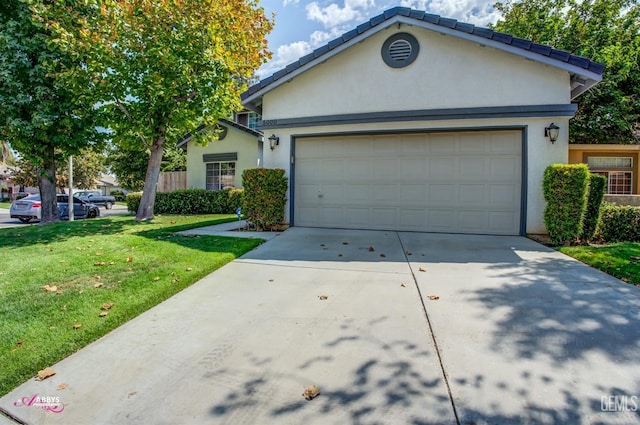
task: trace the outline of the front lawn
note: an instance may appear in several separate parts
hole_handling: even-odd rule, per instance
[[[559,248],[560,251],[604,272],[614,276],[626,282],[636,285],[640,285],[640,243],[616,243],[602,246],[577,246],[563,247]]]
[[[177,293],[228,262],[259,245],[262,240],[208,236],[182,236],[175,232],[232,220],[235,216],[208,215],[204,216],[159,216],[150,222],[136,223],[131,216],[116,216],[100,219],[58,223],[44,226],[30,225],[0,230],[0,366],[0,396],[5,394],[43,369],[71,354],[148,309]]]
[[[11,205],[11,203],[9,202],[0,202],[0,208],[2,208],[9,209]]]

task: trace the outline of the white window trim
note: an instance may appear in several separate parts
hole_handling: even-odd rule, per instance
[[[235,188],[236,167],[237,161],[214,161],[205,163],[205,189],[210,190],[223,190],[229,188]],[[233,164],[233,184],[230,186],[223,186],[221,170],[222,170],[222,164]],[[210,165],[213,169],[214,164],[219,164],[218,171],[219,172],[218,176],[219,188],[209,188],[209,169]]]

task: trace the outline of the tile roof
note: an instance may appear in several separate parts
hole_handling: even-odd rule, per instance
[[[592,61],[586,58],[547,46],[482,27],[477,26],[426,12],[405,7],[395,7],[390,9],[349,31],[325,45],[317,49],[250,87],[241,96],[242,101],[248,98],[310,62],[329,53],[354,38],[396,17],[404,17],[475,36],[481,39],[487,39],[566,63],[596,74],[601,75],[604,69],[604,65]]]

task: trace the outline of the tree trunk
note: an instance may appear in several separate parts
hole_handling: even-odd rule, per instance
[[[41,224],[56,222],[60,220],[57,204],[55,170],[55,153],[53,147],[49,147],[43,157],[43,168],[39,174],[38,183],[41,200]]]
[[[165,140],[164,136],[159,138],[160,139],[155,140],[152,146],[149,159],[142,196],[136,217],[136,221],[151,220],[154,216],[153,212],[156,195],[156,188],[159,176],[161,163],[163,155],[163,144]]]

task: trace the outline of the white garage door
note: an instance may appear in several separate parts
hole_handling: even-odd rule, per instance
[[[299,226],[485,234],[518,235],[520,229],[522,132],[511,131],[482,131],[322,137],[297,138],[295,146],[295,174],[294,225]]]

